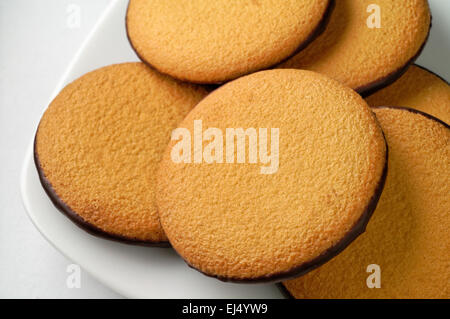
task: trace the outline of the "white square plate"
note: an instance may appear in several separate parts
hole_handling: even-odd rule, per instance
[[[21,189],[24,205],[32,221],[45,238],[61,252],[105,285],[126,297],[139,298],[281,298],[282,294],[274,284],[246,284],[224,283],[212,278],[207,277],[188,267],[172,249],[132,246],[102,239],[92,236],[77,227],[53,206],[40,184],[33,160],[32,145],[30,145],[24,163],[21,179]],[[94,29],[84,43],[67,70],[51,99],[67,84],[87,72],[108,64],[130,61],[138,61],[127,40],[125,29],[125,16],[127,0],[114,0],[102,16]],[[450,75],[448,59],[450,52],[450,23],[446,16],[450,14],[450,1],[433,0],[431,4],[433,16],[433,26],[430,39],[418,63],[431,69],[447,79]]]

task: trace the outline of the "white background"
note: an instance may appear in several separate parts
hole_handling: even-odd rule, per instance
[[[42,111],[59,80],[78,48],[108,4],[110,0],[0,0],[0,298],[119,298],[121,297],[82,272],[81,289],[70,289],[66,287],[67,267],[71,263],[44,240],[28,219],[21,202],[19,190],[19,175],[25,152],[31,140]],[[433,10],[439,2],[445,2],[450,0],[431,0],[433,19],[433,26],[430,40],[418,62],[426,66],[446,79],[450,79],[450,27],[449,10]],[[79,27],[70,27],[70,9],[74,4],[80,8],[81,18]]]

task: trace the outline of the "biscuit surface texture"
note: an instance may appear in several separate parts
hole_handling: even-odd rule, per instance
[[[336,1],[336,6],[325,31],[312,43],[304,50],[279,66],[283,68],[294,68],[307,69],[325,74],[362,93],[373,91],[390,83],[401,74],[405,67],[415,59],[426,40],[429,31],[431,18],[429,8],[426,0],[408,0],[400,1],[382,0],[378,1],[364,0],[357,1],[351,0]],[[380,28],[376,27],[377,20],[373,20],[378,11],[380,15]]]
[[[437,117],[447,123],[450,123],[450,87],[448,83],[431,72],[416,65],[412,65],[404,75],[391,85],[368,97],[366,100],[370,106],[378,106],[395,105],[413,108]]]
[[[158,176],[157,203],[162,225],[172,245],[188,264],[208,275],[231,281],[266,281],[287,278],[306,271],[336,254],[362,231],[371,213],[369,206],[373,206],[379,192],[385,165],[386,150],[383,135],[370,108],[358,94],[337,82],[315,72],[296,70],[271,70],[260,72],[232,81],[213,92],[195,107],[180,125],[193,134],[194,121],[202,120],[203,130],[215,128],[223,132],[223,163],[173,162],[172,152],[178,140],[171,141],[162,161]],[[225,161],[225,149],[230,147],[225,137],[228,128],[256,129],[267,128],[267,142],[258,132],[258,152],[265,146],[269,151],[276,138],[270,134],[272,128],[279,128],[279,168],[271,174],[261,174],[261,166],[270,166],[261,162],[261,157],[254,163],[250,163],[250,138],[246,138],[245,163],[237,163],[237,150],[233,162]],[[203,140],[204,155],[210,141]],[[192,156],[196,151],[192,143]]]
[[[161,228],[155,204],[155,173],[162,154],[170,137],[171,131],[206,93],[202,88],[176,82],[149,69],[142,63],[124,63],[101,68],[86,74],[65,87],[51,103],[42,118],[36,135],[35,152],[36,163],[44,186],[54,202],[58,202],[65,213],[89,229],[110,238],[115,238],[139,242],[157,243],[167,241]]]
[[[130,0],[127,14],[127,30],[130,43],[142,60],[164,73],[179,79],[199,83],[220,83],[262,69],[270,67],[293,55],[296,50],[310,40],[322,23],[331,4],[331,0],[213,0]]]
[[[344,252],[317,269],[301,277],[283,283],[294,297],[301,298],[450,298],[450,238],[447,233],[450,228],[450,186],[448,173],[450,169],[450,128],[439,121],[410,110],[378,107],[375,111],[387,139],[389,150],[389,171],[385,187],[377,207],[365,233],[356,239]],[[368,288],[366,281],[373,271],[367,272],[367,267],[374,264],[380,266],[380,288]]]

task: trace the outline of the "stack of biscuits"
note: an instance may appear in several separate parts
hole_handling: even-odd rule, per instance
[[[450,298],[450,176],[450,85],[443,79],[414,63],[426,42],[431,28],[431,14],[426,0],[214,0],[129,0],[125,26],[130,44],[142,62],[116,64],[93,70],[67,85],[49,105],[39,124],[35,138],[34,157],[41,184],[56,207],[79,226],[94,235],[131,244],[172,247],[190,267],[219,280],[237,282],[279,282],[292,298]]]

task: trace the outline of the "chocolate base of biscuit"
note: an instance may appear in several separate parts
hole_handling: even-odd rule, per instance
[[[286,299],[296,299],[284,285],[283,283],[279,282],[280,283],[276,283],[277,288],[278,288],[281,293],[285,298]]]
[[[227,277],[214,274],[206,273],[190,264],[185,260],[188,266],[202,273],[207,276],[212,277],[225,282],[246,283],[268,283],[272,282],[277,283],[281,281],[292,279],[303,275],[322,265],[340,253],[359,236],[365,232],[367,224],[376,208],[384,187],[387,175],[388,167],[388,146],[384,137],[386,148],[385,163],[382,173],[375,191],[363,213],[359,219],[348,233],[336,244],[317,257],[305,263],[286,271],[280,272],[265,276],[250,278],[245,278]],[[179,254],[181,258],[183,257]]]
[[[288,56],[282,60],[273,64],[272,66],[265,67],[261,69],[257,70],[249,71],[247,73],[232,77],[224,81],[217,81],[205,82],[178,78],[170,74],[162,72],[143,57],[134,46],[129,34],[128,27],[128,12],[129,2],[128,5],[125,19],[126,35],[131,47],[141,61],[149,67],[154,70],[160,73],[171,77],[184,82],[189,82],[194,84],[205,85],[207,86],[207,90],[212,91],[222,85],[228,82],[238,78],[247,74],[253,73],[258,71],[275,68],[275,67],[291,58],[307,47],[314,40],[324,32],[329,21],[332,13],[335,6],[335,0],[328,0],[328,4],[326,9],[322,17],[317,26],[296,49]]]
[[[440,124],[441,124],[448,129],[450,129],[450,125],[439,119],[431,115],[421,111],[407,107],[397,106],[377,106],[371,108],[376,109],[395,109],[402,110],[421,115]],[[285,286],[282,282],[278,283],[277,282],[277,286],[283,295],[287,298],[292,299],[296,299],[291,293]]]
[[[442,120],[434,116],[416,109],[408,107],[402,106],[375,106],[370,108],[375,109],[393,109],[402,110],[421,115],[442,125],[448,129],[450,129],[450,125]],[[427,70],[424,68],[423,68],[423,69]]]
[[[94,236],[127,244],[144,246],[155,247],[171,247],[170,243],[166,241],[157,242],[141,240],[107,232],[92,224],[86,221],[66,204],[56,193],[50,182],[46,177],[41,167],[39,158],[36,147],[37,137],[37,132],[34,140],[33,153],[34,161],[39,177],[40,182],[46,193],[55,207],[79,227]]]
[[[428,41],[430,33],[432,26],[432,17],[430,17],[430,23],[427,35],[424,41],[419,49],[413,57],[407,61],[405,65],[397,70],[392,72],[388,75],[372,82],[363,86],[361,86],[355,89],[354,90],[364,98],[365,98],[390,85],[400,78],[417,59],[419,57]]]

